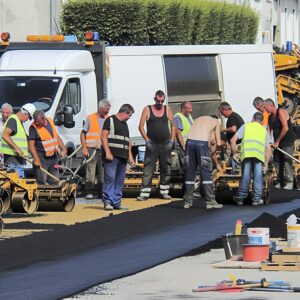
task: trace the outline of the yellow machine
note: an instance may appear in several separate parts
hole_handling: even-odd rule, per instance
[[[294,44],[292,50],[287,53],[274,53],[274,62],[276,74],[277,99],[279,105],[284,107],[288,112],[291,115],[293,123],[298,125],[300,122],[300,110],[299,106],[300,100],[300,50],[298,45]]]
[[[232,191],[236,193],[238,189],[242,175],[240,166],[237,168],[233,175],[232,172],[232,168],[227,166],[227,161],[223,161],[221,165],[222,169],[219,171],[216,170],[213,174],[213,178],[214,188],[217,193],[221,193],[224,191]],[[263,199],[265,204],[269,204],[270,200],[270,196],[269,191],[271,186],[276,178],[276,174],[274,168],[269,168],[264,176]]]
[[[3,167],[0,171],[0,190],[2,202],[2,211],[7,213],[10,209],[14,212],[31,214],[38,210],[39,202],[43,200],[50,201],[58,201],[62,203],[62,206],[65,211],[71,211],[75,204],[77,184],[73,180],[63,181],[57,185],[47,185],[43,186],[37,184],[35,179],[25,179],[19,178],[18,173],[7,171],[7,169]]]

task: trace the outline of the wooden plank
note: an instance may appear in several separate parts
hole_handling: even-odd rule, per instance
[[[262,264],[261,266],[261,270],[268,271],[300,271],[300,263],[286,263],[282,264],[272,263],[268,263],[266,264]]]
[[[282,264],[287,263],[300,263],[300,255],[294,255],[293,253],[289,254],[286,254],[283,253],[279,254],[273,254],[272,257],[272,263]]]
[[[300,248],[294,248],[286,247],[288,248],[284,248],[283,247],[282,252],[298,252],[300,255]]]
[[[212,265],[215,268],[234,269],[260,269],[261,267],[261,262],[251,262],[237,261],[233,261],[230,259],[216,263]]]

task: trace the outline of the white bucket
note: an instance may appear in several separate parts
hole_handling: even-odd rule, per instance
[[[257,245],[266,245],[270,243],[269,240],[269,228],[249,228],[247,229],[248,239],[248,244]]]
[[[287,235],[288,247],[293,248],[300,248],[300,224],[295,224],[297,225],[288,225],[287,228]]]
[[[139,162],[143,162],[145,157],[146,146],[139,146],[138,149],[138,160]]]

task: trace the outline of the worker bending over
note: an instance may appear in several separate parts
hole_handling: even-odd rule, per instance
[[[287,111],[281,108],[276,108],[274,101],[271,99],[266,99],[264,102],[264,106],[266,110],[270,115],[268,120],[268,124],[272,134],[274,138],[274,142],[271,146],[274,148],[273,155],[273,160],[277,175],[278,182],[274,187],[288,189],[293,189],[293,164],[292,159],[281,152],[277,149],[278,147],[286,152],[291,155],[293,155],[294,149],[294,142],[295,138],[290,119]]]
[[[257,96],[259,97],[255,97],[253,101],[253,105],[257,111],[261,112],[263,115],[263,126],[266,128],[268,128],[268,119],[270,114],[266,111],[264,104],[264,100],[261,97]]]
[[[26,162],[23,156],[28,156],[28,149],[27,136],[24,128],[23,123],[32,118],[34,113],[36,109],[34,105],[29,103],[22,106],[20,110],[16,114],[12,114],[7,120],[3,128],[2,134],[1,141],[0,153],[4,153],[4,163],[8,166],[8,170],[16,170],[21,178],[25,177],[24,176],[24,166]]]
[[[230,141],[231,139],[237,131],[244,123],[244,121],[240,115],[233,111],[231,105],[227,102],[221,102],[221,103],[218,108],[220,113],[226,118],[227,118],[226,127],[226,128],[221,130],[221,132],[225,132],[226,134],[228,143],[231,145]],[[233,158],[233,153],[234,151],[231,146],[231,161],[232,173],[235,173],[236,166],[236,162]],[[238,145],[241,141],[237,141]]]
[[[147,106],[143,110],[139,125],[139,130],[145,141],[146,145],[146,149],[144,163],[144,167],[142,179],[142,186],[140,194],[137,198],[138,201],[144,201],[149,199],[151,190],[152,179],[156,166],[157,159],[159,160],[160,174],[160,197],[165,200],[169,200],[172,198],[169,194],[169,186],[171,175],[171,153],[174,143],[176,131],[173,122],[173,114],[171,108],[167,105],[163,105],[165,98],[164,91],[158,90],[155,94],[154,100],[156,104]],[[147,133],[144,128],[145,122],[147,126]]]
[[[101,135],[104,122],[107,119],[111,105],[109,101],[105,99],[98,102],[98,111],[88,116],[82,130],[81,135],[82,152],[85,157],[89,157],[95,150],[96,152],[94,156],[86,165],[86,176],[85,185],[86,199],[93,199],[96,188],[95,184],[96,174],[98,174],[98,180],[97,180],[99,196],[102,200],[103,171],[102,161],[101,156]]]
[[[253,174],[253,188],[252,205],[256,206],[264,204],[263,197],[263,168],[266,158],[266,145],[270,143],[269,138],[270,137],[267,133],[266,129],[263,125],[263,114],[260,112],[256,112],[253,116],[252,122],[242,125],[235,135],[231,139],[232,148],[236,151],[236,144],[237,140],[242,139],[241,150],[242,172],[242,176],[238,190],[237,195],[234,199],[238,206],[242,206],[245,200],[248,196],[252,174]]]
[[[34,111],[33,118],[34,120],[29,129],[29,150],[32,155],[34,160],[33,165],[34,170],[34,174],[38,184],[43,185],[50,184],[54,184],[57,182],[40,169],[41,167],[53,175],[57,178],[59,178],[59,172],[55,167],[58,163],[60,149],[62,158],[64,158],[67,154],[67,150],[65,146],[57,132],[56,128],[51,118],[45,117],[45,113],[40,110]]]
[[[196,173],[197,168],[199,167],[200,176],[200,180],[203,187],[203,192],[206,203],[206,209],[219,208],[223,208],[222,204],[218,204],[215,199],[215,195],[213,190],[212,171],[212,160],[209,145],[209,141],[211,134],[214,134],[216,142],[217,148],[221,148],[220,129],[220,124],[217,117],[209,116],[202,116],[195,120],[188,135],[186,146],[185,172],[184,177],[185,191],[183,199],[184,199],[184,208],[190,208],[193,204],[193,195]]]

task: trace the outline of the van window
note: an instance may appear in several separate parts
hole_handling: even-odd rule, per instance
[[[77,114],[81,109],[81,93],[80,82],[79,78],[71,78],[66,82],[58,107],[57,111],[62,111],[65,106],[68,105],[72,106],[74,110],[74,113]]]
[[[40,110],[47,111],[51,108],[53,101],[55,97],[61,81],[60,77],[19,76],[18,76],[9,76],[5,77],[0,77],[0,106],[6,102],[12,105],[14,111],[19,110],[21,106],[27,103],[32,103]]]
[[[166,73],[167,87],[168,98],[169,102],[195,101],[212,100],[221,100],[217,68],[216,55],[170,55],[164,56],[164,60]]]

